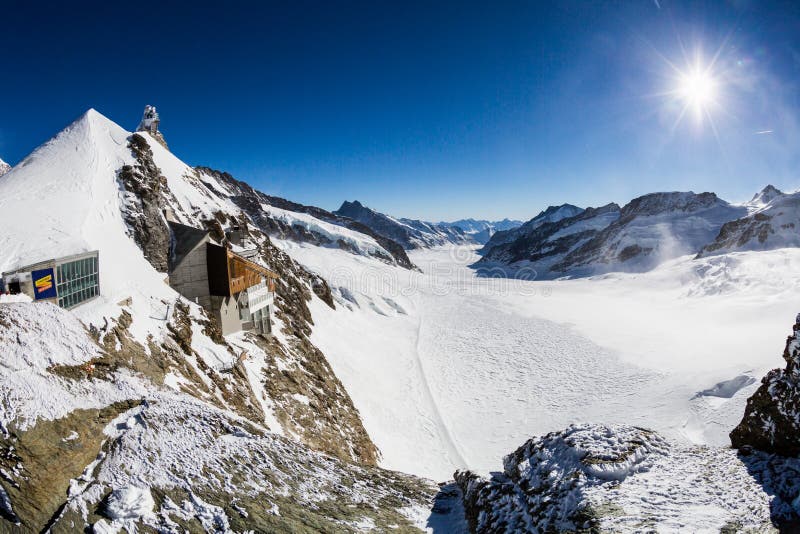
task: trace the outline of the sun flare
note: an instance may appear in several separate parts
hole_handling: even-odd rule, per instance
[[[693,61],[687,61],[683,68],[671,62],[667,61],[672,70],[671,86],[664,94],[671,103],[670,108],[675,110],[679,113],[672,127],[673,131],[685,118],[693,117],[696,126],[701,127],[708,124],[717,136],[718,134],[714,118],[719,112],[724,112],[723,105],[724,82],[725,74],[720,68],[717,53],[711,61],[705,61],[701,54],[697,51]]]
[[[686,105],[694,108],[696,112],[702,113],[715,101],[717,85],[716,81],[708,70],[704,70],[700,68],[696,68],[691,71],[686,73],[681,76],[677,92],[680,97],[685,101]]]

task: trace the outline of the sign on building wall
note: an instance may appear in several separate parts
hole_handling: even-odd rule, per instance
[[[35,300],[54,298],[57,296],[55,283],[54,270],[50,268],[32,271],[31,275],[33,286]]]

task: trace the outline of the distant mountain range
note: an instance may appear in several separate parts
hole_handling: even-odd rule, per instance
[[[352,202],[345,201],[339,209],[333,213],[338,216],[345,217],[369,227],[375,233],[398,243],[406,250],[450,244],[484,244],[498,231],[511,229],[520,226],[523,222],[507,219],[496,221],[466,219],[450,222],[440,222],[436,223],[406,218],[398,218],[378,212],[365,206],[357,200]]]
[[[483,244],[487,243],[494,234],[500,231],[504,231],[513,229],[522,225],[524,221],[512,220],[507,218],[500,221],[477,220],[470,218],[468,219],[463,219],[451,222],[443,222],[437,223],[442,226],[458,227],[473,239],[476,243]]]
[[[582,209],[569,204],[552,206],[518,228],[494,234],[481,251],[482,259],[474,266],[484,273],[492,271],[494,276],[506,269],[508,274],[547,278],[566,276],[585,276],[615,271],[640,272],[649,270],[667,260],[690,254],[703,256],[743,250],[761,250],[800,245],[800,193],[785,194],[769,184],[745,204],[732,204],[719,198],[714,193],[674,192],[651,193],[634,199],[621,208],[613,203],[597,208]]]

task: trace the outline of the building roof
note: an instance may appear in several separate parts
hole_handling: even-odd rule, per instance
[[[167,221],[173,236],[171,246],[169,262],[169,270],[171,271],[181,263],[189,253],[193,250],[200,244],[205,241],[209,234],[208,231],[181,224],[173,221]]]

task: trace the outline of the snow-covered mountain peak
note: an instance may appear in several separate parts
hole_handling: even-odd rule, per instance
[[[0,160],[0,176],[1,176],[7,173],[11,168],[11,166],[7,163],[1,159]]]
[[[4,176],[0,184],[0,213],[12,214],[3,220],[4,231],[0,237],[0,249],[7,251],[0,263],[0,270],[26,263],[98,249],[103,244],[115,249],[111,238],[114,214],[119,215],[116,169],[133,160],[126,142],[129,133],[93,109],[90,109],[52,138],[40,146]],[[134,244],[129,253],[140,255]]]
[[[780,248],[800,246],[800,192],[790,193],[783,193],[771,186],[767,186],[763,191],[755,196],[753,200],[746,204],[750,212],[722,226],[715,240],[709,243],[700,250],[697,257],[702,257],[744,250],[768,250]]]
[[[765,206],[774,200],[774,199],[784,195],[784,193],[770,184],[765,187],[759,192],[753,196],[753,197],[747,204],[755,208],[760,208]]]

